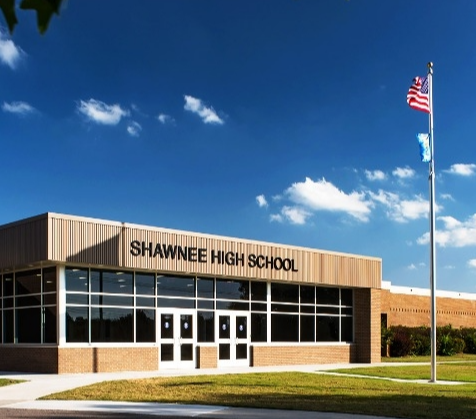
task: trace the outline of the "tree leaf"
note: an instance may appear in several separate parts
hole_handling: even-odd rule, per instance
[[[22,0],[20,7],[23,10],[36,10],[37,14],[37,24],[39,32],[42,34],[47,30],[49,23],[53,13],[59,15],[59,11],[61,4],[63,0]]]
[[[16,24],[18,23],[15,12],[15,0],[0,0],[0,9],[1,9],[7,23],[10,33],[12,33]]]

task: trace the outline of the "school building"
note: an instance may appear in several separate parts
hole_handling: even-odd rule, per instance
[[[322,363],[380,363],[380,330],[383,313],[388,324],[411,319],[429,323],[429,311],[415,312],[409,310],[429,310],[429,296],[411,294],[404,298],[382,280],[382,262],[379,258],[153,227],[53,213],[41,215],[0,226],[0,370],[51,373],[70,373],[144,370],[214,368],[229,366],[259,366]],[[453,310],[470,325],[475,315],[474,300],[459,299]]]

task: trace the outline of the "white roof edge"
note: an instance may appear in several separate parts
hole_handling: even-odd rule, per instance
[[[431,296],[431,292],[429,288],[421,288],[404,286],[400,286],[392,285],[391,281],[382,281],[381,288],[387,290],[393,294],[415,295],[422,296]],[[454,291],[436,290],[436,297],[449,298],[459,299],[472,300],[476,301],[476,293],[471,293]]]

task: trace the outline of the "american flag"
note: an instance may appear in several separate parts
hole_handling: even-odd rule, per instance
[[[425,112],[430,114],[429,95],[429,86],[428,77],[415,77],[407,95],[407,102],[411,108]]]

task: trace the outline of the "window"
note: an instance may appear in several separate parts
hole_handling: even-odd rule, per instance
[[[153,274],[135,273],[135,289],[137,295],[150,296],[155,297],[155,275]]]
[[[299,342],[299,315],[272,314],[271,317],[271,338],[272,342]]]
[[[87,307],[66,307],[66,342],[89,342],[89,316]]]
[[[19,309],[15,310],[15,328],[17,343],[41,343],[41,326],[42,322],[41,315],[41,307],[34,307],[32,308]]]
[[[271,286],[271,298],[272,302],[277,302],[292,303],[299,304],[299,286],[295,285],[284,284],[273,283]]]
[[[266,302],[267,300],[267,283],[265,282],[260,282],[252,281],[251,284],[251,300],[254,301],[259,301]]]
[[[216,279],[216,296],[217,300],[219,299],[234,300],[249,300],[249,281],[233,280],[226,280]]]
[[[249,281],[235,280],[226,280],[216,279],[216,310],[236,310],[249,311],[250,284]]]
[[[155,319],[155,309],[136,309],[136,342],[156,342]]]
[[[300,315],[300,342],[315,342],[315,315]]]
[[[56,288],[56,267],[47,267],[43,268],[17,272],[13,274],[5,274],[1,277],[0,296],[0,307],[2,311],[0,319],[0,332],[1,336],[0,343],[40,344],[45,343],[56,343],[57,339],[56,312],[57,297]]]
[[[214,298],[214,279],[206,278],[197,278],[197,298],[212,299]]]
[[[157,276],[157,292],[159,296],[171,296],[176,297],[195,298],[195,290],[194,286],[195,280],[193,277]]]
[[[133,342],[133,312],[132,308],[93,307],[91,309],[91,342]]]
[[[214,333],[215,329],[214,316],[214,312],[210,311],[199,311],[197,314],[197,342],[215,342]]]
[[[267,342],[267,313],[251,313],[251,342]]]
[[[75,268],[66,268],[65,272],[66,292],[89,292],[89,274],[88,270],[81,269]]]
[[[334,342],[339,341],[339,316],[317,316],[316,333],[317,337],[317,341],[324,342]]]
[[[127,273],[119,271],[91,271],[91,292],[97,293],[132,294],[133,292],[133,286],[132,273],[128,272]]]

